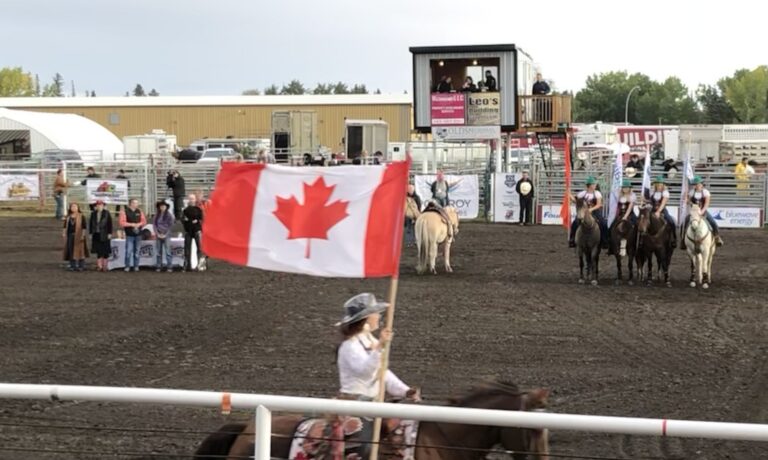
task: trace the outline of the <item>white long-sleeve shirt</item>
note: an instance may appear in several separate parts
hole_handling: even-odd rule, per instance
[[[370,398],[377,398],[379,390],[378,377],[381,362],[381,350],[373,350],[373,346],[379,342],[369,332],[363,332],[344,341],[338,349],[338,362],[340,385],[340,391],[344,393],[364,396]],[[388,370],[385,377],[386,392],[393,396],[401,398],[406,396],[409,387],[394,374]]]

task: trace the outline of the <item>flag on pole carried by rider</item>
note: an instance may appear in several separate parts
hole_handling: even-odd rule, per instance
[[[615,219],[618,211],[619,195],[620,195],[623,173],[622,150],[620,142],[613,145],[615,160],[612,177],[611,191],[610,195],[609,206],[608,226],[610,227]]]
[[[679,215],[678,223],[683,226],[688,214],[687,202],[687,198],[689,190],[689,184],[694,178],[693,168],[691,161],[690,151],[688,148],[685,154],[682,178],[680,201],[678,209],[678,217]]]
[[[642,195],[645,200],[650,200],[651,194],[651,177],[652,173],[651,164],[651,157],[649,148],[646,148],[646,154],[644,162],[643,176],[642,185]]]
[[[208,256],[239,265],[274,271],[308,274],[314,276],[363,278],[396,276],[399,266],[410,158],[405,161],[389,163],[385,166],[343,166],[331,168],[311,167],[298,168],[269,164],[224,163],[217,177],[208,212],[203,225],[203,250]]]
[[[560,215],[562,220],[562,225],[568,230],[570,229],[571,221],[571,208],[570,197],[571,175],[571,135],[566,135],[565,151],[564,155],[565,159],[565,171],[564,173],[565,189],[560,211]]]

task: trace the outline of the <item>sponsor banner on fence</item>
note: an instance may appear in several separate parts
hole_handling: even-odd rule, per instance
[[[456,126],[452,127],[432,127],[432,136],[437,140],[445,141],[456,140],[495,140],[500,138],[501,134],[500,126]]]
[[[438,126],[465,125],[465,97],[464,93],[435,93],[431,95],[431,125]]]
[[[516,190],[516,186],[522,175],[519,173],[495,173],[494,179],[493,222],[519,222],[520,212],[519,195]]]
[[[4,174],[0,176],[0,201],[15,201],[38,200],[40,197],[40,189],[39,176],[36,174]]]
[[[124,239],[111,239],[111,254],[108,260],[108,270],[120,269],[125,267],[125,248],[126,244]],[[143,240],[139,242],[139,267],[154,267],[157,261],[156,256],[156,240]],[[170,238],[170,245],[172,253],[172,262],[174,266],[179,267],[183,266],[184,260],[184,238]],[[196,267],[196,252],[194,249],[194,240],[192,243],[193,250],[192,265]],[[165,254],[161,263],[166,264]]]
[[[445,175],[445,178],[449,185],[449,204],[457,209],[460,219],[476,219],[479,213],[479,184],[477,175]],[[425,207],[427,201],[432,199],[431,185],[435,180],[435,175],[417,175],[415,178],[415,184],[416,192]]]
[[[106,204],[119,204],[128,205],[128,185],[127,180],[97,179],[88,179],[86,182],[86,190],[88,203],[92,203],[98,200],[102,200]]]
[[[467,93],[466,113],[467,125],[474,126],[479,126],[500,125],[500,93],[496,92],[492,92],[485,93],[481,92],[479,93]]]
[[[562,225],[562,218],[560,214],[561,205],[541,205],[541,224],[546,225]],[[575,205],[571,205],[571,215],[574,216],[576,215]]]
[[[717,223],[720,228],[760,228],[762,224],[760,208],[728,208],[710,207],[708,210]]]

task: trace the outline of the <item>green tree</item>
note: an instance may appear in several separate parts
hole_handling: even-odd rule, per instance
[[[90,97],[96,97],[96,93],[95,90],[92,90],[90,94]]]
[[[39,75],[35,74],[34,84],[35,90],[35,96],[39,96],[38,97],[42,96],[42,92],[40,84]]]
[[[742,69],[735,72],[733,77],[723,79],[720,83],[726,100],[734,110],[740,122],[745,123],[768,123],[768,66],[763,65],[751,70]]]
[[[700,85],[696,92],[696,99],[701,111],[701,122],[708,124],[727,124],[736,123],[738,120],[735,112],[726,99],[722,91],[719,87],[708,85]]]
[[[24,72],[21,67],[6,67],[0,69],[0,97],[27,97],[36,95],[34,81],[31,74]]]
[[[280,95],[302,95],[307,93],[307,91],[303,84],[298,80],[294,79],[287,85],[283,85],[280,91]]]
[[[382,93],[381,90],[377,88],[374,93],[374,94],[379,95],[383,94]]]
[[[64,97],[64,79],[62,75],[58,73],[56,73],[51,84],[45,85],[42,91],[42,96],[47,97]]]
[[[247,89],[249,90],[244,90],[242,93],[242,95],[247,96],[257,96],[261,94],[260,90],[256,89]]]
[[[368,90],[364,84],[355,84],[352,88],[350,92],[352,93],[350,94],[368,94]]]
[[[146,96],[145,90],[143,88],[141,84],[137,84],[133,91],[133,96],[140,97]]]
[[[652,82],[647,91],[639,95],[637,102],[635,115],[638,124],[689,124],[699,122],[700,116],[696,102],[680,79],[676,77],[669,77],[662,83]]]
[[[152,97],[156,97],[160,95],[159,92],[156,91],[156,89],[152,88],[150,92],[149,91],[148,96]]]
[[[279,89],[276,84],[272,84],[272,85],[266,88],[265,87],[264,94],[267,95],[275,95],[279,94]]]
[[[333,94],[350,94],[349,88],[348,87],[345,83],[341,82],[337,82],[337,83],[333,85]]]
[[[318,83],[316,87],[313,89],[312,94],[319,95],[327,95],[332,94],[333,88],[332,89],[333,84],[328,84]]]

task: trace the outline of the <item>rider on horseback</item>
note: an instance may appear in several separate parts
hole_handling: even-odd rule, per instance
[[[657,218],[663,218],[665,220],[672,230],[670,243],[673,247],[677,246],[675,229],[677,224],[668,211],[667,206],[670,196],[668,189],[662,176],[657,176],[653,181],[653,190],[648,197],[653,211]]]
[[[690,182],[694,187],[688,193],[687,206],[698,205],[702,216],[706,219],[710,226],[717,246],[723,246],[723,241],[719,234],[719,228],[715,220],[708,211],[711,198],[710,192],[703,186],[703,182],[701,176],[697,176]],[[682,233],[684,236],[690,222],[690,214],[686,218]],[[680,246],[681,249],[686,249],[685,239],[682,235]]]
[[[579,192],[576,198],[584,200],[589,206],[589,210],[599,225],[601,236],[601,244],[604,249],[609,249],[607,222],[603,216],[602,207],[603,204],[601,191],[596,190],[597,182],[595,177],[589,176],[586,180],[586,190]],[[576,232],[580,223],[579,219],[575,218],[571,225],[568,245],[572,248],[576,247],[575,238]],[[575,201],[572,195],[570,200]]]
[[[617,215],[620,219],[615,221],[614,225],[618,223],[621,220],[629,220],[634,225],[637,221],[637,217],[634,212],[637,200],[636,195],[632,189],[631,181],[625,178],[622,181],[621,189],[619,197]]]

